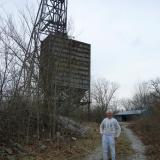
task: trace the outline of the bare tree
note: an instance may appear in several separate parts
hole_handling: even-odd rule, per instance
[[[140,83],[137,85],[135,93],[132,99],[133,108],[136,109],[143,109],[148,107],[150,103],[150,90],[149,83],[147,82],[143,82],[141,83]]]
[[[116,96],[115,98],[116,93],[119,88],[119,85],[116,83],[108,81],[104,79],[98,79],[97,81],[93,82],[92,89],[92,94],[93,104],[94,102],[96,107],[97,106],[101,111],[101,113],[104,113],[107,109],[111,107],[112,108],[113,103],[114,105],[115,100]]]
[[[134,106],[131,99],[122,99],[121,98],[120,103],[122,107],[122,109],[126,110],[127,111],[133,110],[134,108]]]
[[[151,88],[151,94],[154,98],[155,99],[160,100],[160,79],[158,78],[155,80],[151,80],[151,84],[150,82]]]
[[[34,65],[36,60],[38,63],[38,57],[34,57],[28,53],[28,42],[30,38],[31,32],[31,28],[33,28],[33,19],[30,18],[31,14],[28,9],[29,16],[23,13],[20,14],[20,20],[14,20],[12,16],[1,17],[0,32],[0,51],[1,57],[0,80],[0,104],[2,109],[5,105],[8,111],[7,119],[8,119],[8,132],[12,138],[14,131],[17,135],[17,137],[21,137],[18,135],[23,133],[26,137],[28,142],[30,133],[28,132],[32,132],[31,125],[32,115],[31,108],[35,108],[35,98],[39,102],[38,96],[39,88],[38,90],[39,85],[38,74],[38,64]],[[39,133],[38,127],[39,123],[37,121],[37,138]],[[39,120],[39,114],[37,114],[37,120]],[[14,125],[10,125],[13,121]]]

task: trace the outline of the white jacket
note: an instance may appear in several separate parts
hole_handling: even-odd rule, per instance
[[[100,133],[103,134],[107,135],[111,135],[115,137],[119,137],[119,136],[121,132],[121,128],[117,120],[113,118],[110,119],[106,118],[102,121],[102,122],[100,126]]]

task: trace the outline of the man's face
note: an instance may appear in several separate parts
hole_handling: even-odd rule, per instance
[[[106,114],[107,118],[111,119],[113,117],[113,113],[111,112],[107,112]]]

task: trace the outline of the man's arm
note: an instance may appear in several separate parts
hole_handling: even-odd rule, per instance
[[[117,120],[116,121],[116,138],[118,138],[120,136],[121,132],[121,128]]]
[[[103,134],[104,124],[104,120],[103,120],[100,125],[100,134],[102,135]]]

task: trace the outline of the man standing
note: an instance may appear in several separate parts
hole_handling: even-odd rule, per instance
[[[119,136],[121,132],[121,128],[117,120],[113,118],[113,112],[110,110],[109,109],[106,113],[107,118],[105,118],[102,122],[100,126],[100,132],[102,136],[103,155],[103,160],[108,160],[109,154],[111,154],[112,160],[116,160],[115,146],[115,142]]]

